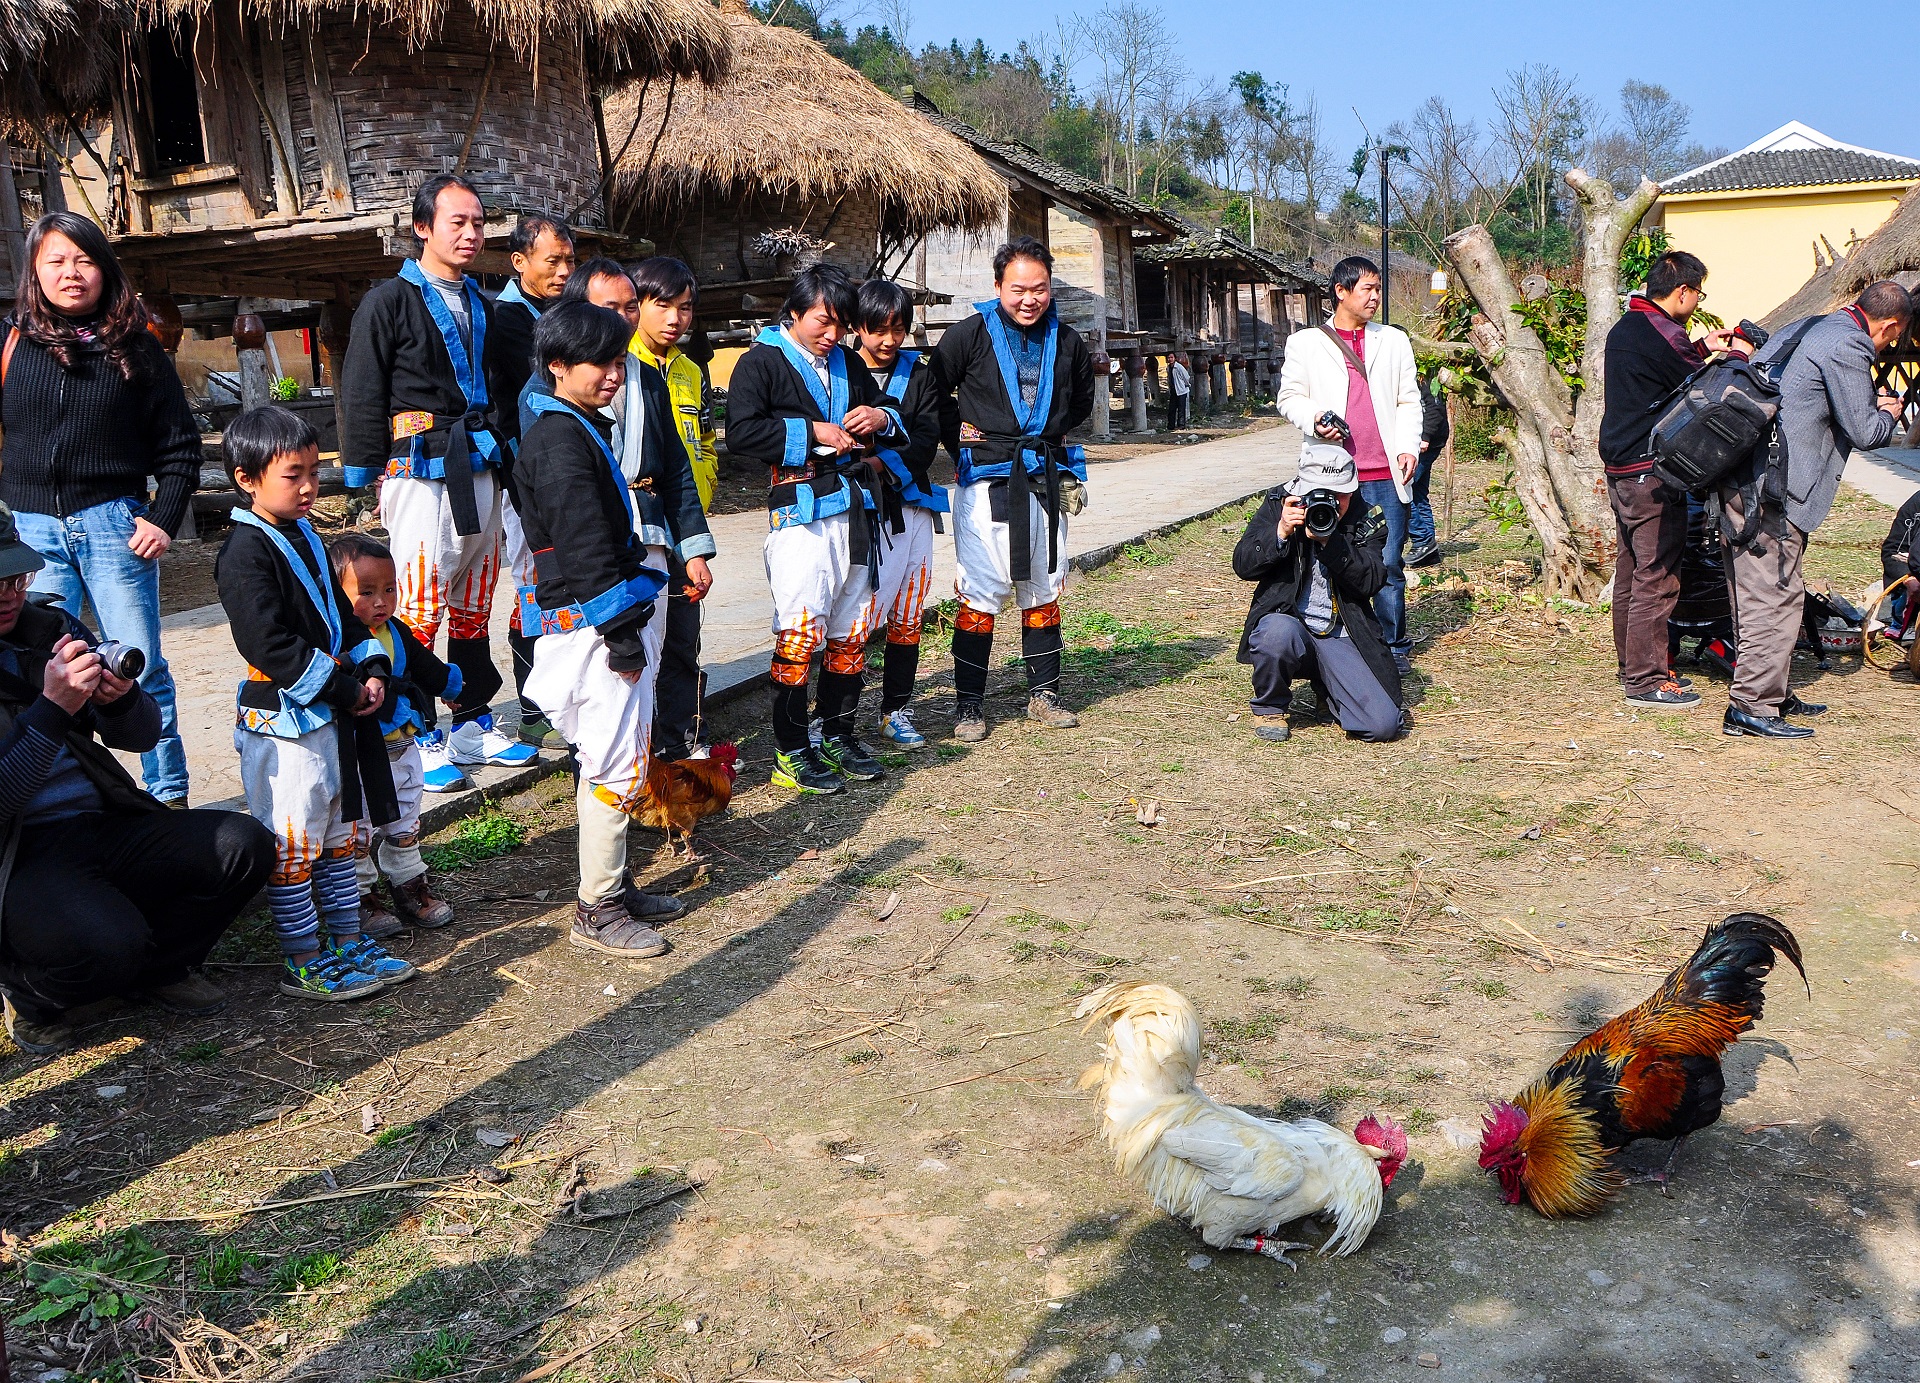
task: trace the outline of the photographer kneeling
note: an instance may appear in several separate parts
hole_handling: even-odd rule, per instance
[[[159,705],[137,684],[139,650],[91,646],[85,630],[56,604],[27,599],[26,586],[45,561],[19,538],[12,512],[0,503],[0,984],[7,1034],[25,1051],[47,1054],[72,1041],[64,1011],[102,998],[141,993],[181,1012],[207,1012],[223,1004],[225,995],[194,971],[275,865],[273,836],[248,816],[211,810],[170,811],[138,787],[110,750],[143,753],[158,741],[163,723]]]
[[[1232,563],[1239,578],[1259,582],[1247,618],[1238,660],[1252,665],[1254,731],[1264,740],[1288,740],[1292,681],[1305,678],[1314,686],[1323,720],[1330,713],[1351,736],[1372,742],[1392,741],[1410,727],[1401,703],[1401,681],[1370,600],[1389,579],[1383,553],[1387,525],[1380,509],[1353,504],[1358,484],[1352,457],[1340,447],[1309,443],[1295,481],[1270,491],[1236,546]]]

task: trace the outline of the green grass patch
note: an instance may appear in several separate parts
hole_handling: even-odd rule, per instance
[[[1320,905],[1314,912],[1318,929],[1332,931],[1384,931],[1392,925],[1392,915],[1384,908],[1356,909],[1340,904]]]
[[[417,1127],[413,1122],[382,1129],[374,1138],[374,1146],[383,1148],[392,1146],[414,1135]]]
[[[290,1293],[303,1289],[312,1290],[331,1282],[345,1271],[345,1264],[338,1254],[322,1252],[282,1260],[274,1273],[274,1284],[279,1291]]]
[[[1124,558],[1138,567],[1159,567],[1171,564],[1174,559],[1173,553],[1160,547],[1147,543],[1131,544],[1123,549]]]
[[[941,917],[942,922],[950,923],[962,920],[975,910],[971,905],[954,905],[943,910]]]
[[[1257,1041],[1271,1039],[1286,1020],[1280,1014],[1266,1012],[1246,1017],[1223,1016],[1213,1018],[1207,1026],[1221,1038],[1230,1041]]]
[[[1276,985],[1278,991],[1293,999],[1306,999],[1316,992],[1316,982],[1312,977],[1302,976],[1292,976]]]
[[[428,1341],[416,1349],[401,1368],[397,1377],[406,1380],[434,1380],[448,1377],[461,1371],[474,1346],[474,1336],[468,1333],[458,1333],[442,1328]]]
[[[520,847],[525,841],[525,829],[519,822],[495,808],[490,808],[480,814],[461,821],[454,828],[449,839],[424,851],[423,855],[430,868],[442,873],[451,872],[481,861],[500,856]]]
[[[180,1052],[181,1060],[192,1062],[204,1062],[213,1060],[222,1055],[224,1049],[219,1042],[209,1039],[203,1039],[187,1044]]]
[[[32,1305],[9,1323],[16,1327],[57,1321],[76,1315],[79,1325],[95,1330],[136,1310],[151,1293],[163,1288],[169,1259],[142,1235],[130,1230],[110,1239],[70,1241],[50,1245],[27,1258],[23,1275],[32,1295]]]
[[[207,1287],[217,1290],[230,1290],[241,1285],[246,1271],[262,1262],[260,1255],[242,1250],[232,1244],[224,1244],[208,1256],[201,1264],[201,1277]]]
[[[1471,982],[1468,987],[1473,991],[1490,1000],[1500,1000],[1512,997],[1512,989],[1503,981],[1495,979]]]

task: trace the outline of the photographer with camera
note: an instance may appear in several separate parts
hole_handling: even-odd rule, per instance
[[[222,1005],[225,996],[194,970],[274,867],[273,837],[245,815],[213,810],[168,811],[138,787],[110,750],[149,751],[162,734],[161,707],[135,680],[138,649],[92,646],[86,629],[48,597],[28,598],[27,586],[46,561],[21,539],[12,512],[0,503],[0,985],[7,1033],[24,1051],[54,1052],[72,1040],[64,1011],[100,999],[139,992],[175,1010],[204,1013]]]
[[[1259,737],[1277,742],[1290,738],[1291,682],[1308,679],[1317,694],[1319,719],[1334,718],[1353,737],[1373,742],[1393,741],[1410,727],[1401,702],[1401,680],[1371,602],[1389,579],[1383,550],[1388,522],[1378,507],[1353,503],[1359,486],[1353,459],[1341,446],[1309,442],[1295,480],[1270,491],[1236,546],[1232,565],[1240,579],[1259,582],[1246,621],[1238,660],[1252,665],[1254,729]]]

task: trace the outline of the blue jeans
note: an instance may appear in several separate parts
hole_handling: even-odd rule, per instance
[[[31,590],[59,596],[68,612],[79,618],[90,602],[102,637],[139,647],[148,659],[139,684],[157,701],[162,721],[161,737],[155,748],[141,757],[145,789],[163,802],[187,797],[188,775],[184,746],[178,731],[173,677],[160,652],[160,605],[157,561],[137,557],[128,546],[136,518],[145,514],[145,504],[118,499],[89,508],[68,518],[23,512],[16,515],[20,536],[48,562],[34,578]]]
[[[1388,521],[1384,554],[1389,581],[1373,598],[1373,607],[1389,650],[1397,657],[1410,656],[1412,645],[1406,626],[1406,581],[1403,560],[1409,525],[1409,506],[1401,502],[1391,480],[1361,481],[1358,493],[1364,503],[1382,508]]]
[[[1417,550],[1432,546],[1436,540],[1435,518],[1429,496],[1429,486],[1435,458],[1431,454],[1420,460],[1411,483],[1412,504],[1408,525],[1408,541]]]

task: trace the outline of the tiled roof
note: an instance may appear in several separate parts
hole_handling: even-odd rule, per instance
[[[1920,181],[1920,160],[1842,148],[1807,148],[1742,152],[1680,176],[1662,186],[1666,194],[1737,191],[1890,181]]]
[[[1313,271],[1283,257],[1248,245],[1221,228],[1207,228],[1176,214],[1166,213],[1184,232],[1182,239],[1159,245],[1143,246],[1136,251],[1137,258],[1154,263],[1189,262],[1199,260],[1242,263],[1266,275],[1269,282],[1304,288],[1318,283],[1321,277]]]

